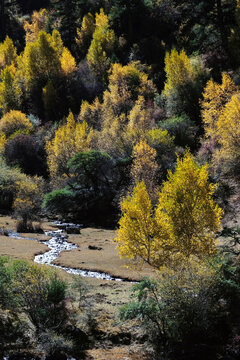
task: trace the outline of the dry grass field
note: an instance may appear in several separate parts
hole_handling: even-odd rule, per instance
[[[46,252],[49,249],[46,245],[39,243],[33,241],[20,239],[16,239],[5,236],[0,236],[0,255],[9,256],[13,258],[18,259],[33,260],[34,256],[38,254]]]
[[[116,249],[116,245],[114,242],[116,231],[90,228],[81,229],[81,235],[69,235],[68,241],[78,245],[78,248],[69,252],[65,252],[61,253],[59,258],[54,262],[58,265],[96,271],[105,272],[115,277],[119,277],[134,280],[139,280],[144,276],[152,276],[153,274],[151,267],[146,266],[140,271],[129,268],[130,262],[124,259],[120,259]]]
[[[137,353],[133,350],[129,352],[129,348],[122,346],[124,347],[119,347],[107,350],[101,349],[97,349],[91,350],[87,352],[87,359],[85,360],[147,360],[147,357],[144,356],[143,353]]]

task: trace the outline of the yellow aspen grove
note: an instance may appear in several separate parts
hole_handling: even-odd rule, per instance
[[[216,137],[217,127],[217,122],[222,112],[223,107],[230,101],[234,93],[238,92],[238,87],[234,83],[231,78],[227,73],[222,73],[222,84],[218,84],[211,79],[208,82],[203,93],[203,101],[201,102],[202,110],[202,117],[204,125],[205,135],[207,137]]]
[[[184,50],[179,53],[176,49],[173,49],[170,54],[168,51],[165,58],[165,70],[167,78],[165,85],[164,92],[167,96],[171,93],[171,91],[184,84],[194,79],[194,69],[189,59]]]
[[[50,172],[51,177],[64,174],[67,170],[67,162],[77,153],[81,151],[86,151],[90,150],[91,146],[91,142],[93,138],[93,130],[89,128],[86,122],[78,123],[75,122],[73,114],[70,111],[66,124],[59,127],[56,131],[54,139],[52,141],[48,141],[46,145],[46,149],[48,156],[48,164]]]
[[[191,255],[195,255],[200,257],[206,255],[208,256],[214,253],[215,245],[215,241],[214,234],[220,229],[221,219],[223,212],[221,208],[217,205],[213,199],[213,194],[216,186],[208,182],[208,174],[207,165],[200,167],[195,163],[193,156],[188,150],[182,160],[178,158],[176,168],[174,174],[169,170],[168,179],[164,183],[159,196],[159,203],[156,210],[156,222],[161,221],[165,218],[171,229],[168,245],[171,249],[171,253],[180,253],[187,257]]]
[[[140,263],[146,262],[158,269],[163,266],[174,266],[177,262],[185,260],[192,256],[201,258],[205,256],[212,256],[215,252],[215,234],[220,228],[221,218],[223,214],[222,210],[215,202],[212,197],[216,186],[208,182],[208,175],[207,166],[200,167],[195,163],[192,155],[187,151],[183,159],[178,158],[175,173],[169,172],[168,179],[164,183],[159,195],[159,201],[155,211],[153,210],[150,198],[144,182],[137,184],[133,191],[133,194],[124,199],[121,204],[122,216],[119,222],[119,228],[116,239],[119,254]]]

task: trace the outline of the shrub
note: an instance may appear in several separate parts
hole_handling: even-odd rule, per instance
[[[52,213],[58,213],[64,215],[66,215],[74,209],[74,200],[75,196],[74,192],[71,191],[65,188],[58,190],[51,191],[53,192],[46,194],[43,203],[43,208],[45,208]]]
[[[184,114],[184,115],[176,117],[171,118],[164,121],[160,124],[161,129],[166,130],[167,130],[170,135],[174,136],[176,145],[184,147],[188,145],[189,146],[191,147],[196,146],[196,141],[195,141],[198,129],[198,128],[194,123],[188,116]]]
[[[5,133],[6,137],[8,137],[17,131],[21,130],[21,131],[25,130],[32,131],[33,127],[30,121],[27,117],[26,115],[19,111],[13,110],[11,110],[11,111],[5,114],[0,121],[0,131],[2,131]]]
[[[225,344],[234,327],[234,318],[239,311],[236,307],[236,301],[239,301],[240,289],[238,277],[236,269],[225,260],[217,257],[210,263],[200,263],[192,260],[187,264],[173,271],[166,270],[161,273],[157,281],[146,279],[133,286],[133,296],[136,300],[131,302],[123,307],[120,311],[120,318],[123,320],[137,318],[149,332],[149,340],[153,342],[158,348],[161,347],[170,350],[176,349],[186,352],[205,344],[207,351],[213,346],[219,349]]]
[[[13,296],[11,288],[11,278],[9,273],[6,267],[8,260],[6,257],[0,257],[0,304],[1,308],[6,309],[9,304],[13,302]]]
[[[44,181],[40,178],[34,177],[36,178],[27,178],[17,183],[17,191],[16,196],[14,200],[13,206],[15,215],[21,217],[21,221],[18,225],[18,228],[22,227],[22,232],[33,231],[32,220],[38,220],[39,215],[40,215],[42,199],[43,195]]]
[[[14,355],[19,349],[23,350],[25,355],[25,349],[32,350],[34,344],[34,350],[42,353],[47,358],[63,358],[60,356],[68,357],[74,353],[80,355],[81,351],[86,347],[87,335],[75,324],[81,320],[82,326],[86,325],[88,319],[83,317],[84,312],[82,307],[89,306],[89,301],[87,305],[82,301],[84,297],[85,288],[81,285],[81,299],[75,297],[72,292],[67,292],[68,288],[67,283],[63,280],[53,271],[22,260],[13,260],[8,258],[0,257],[0,354],[2,357],[4,352],[9,353],[9,350],[14,350]],[[76,310],[76,302],[81,301],[81,315]],[[70,299],[74,304],[71,308],[69,305]],[[68,296],[68,303],[66,300]]]
[[[58,278],[56,274],[36,265],[31,264],[26,261],[16,260],[18,261],[12,261],[8,267],[8,271],[11,277],[12,285],[12,289],[19,310],[24,311],[30,318],[33,323],[36,327],[45,329],[48,328],[60,329],[62,324],[67,320],[65,304],[64,302],[66,295],[67,284],[62,280]]]
[[[62,280],[57,277],[56,273],[22,260],[12,260],[0,257],[0,288],[1,292],[0,299],[0,303],[1,307],[11,310],[13,314],[19,312],[24,312],[28,315],[35,326],[40,327],[49,328],[54,327],[55,329],[66,320],[62,317],[64,312],[66,311],[64,301],[66,297],[67,284]]]
[[[23,220],[19,220],[16,225],[16,231],[19,233],[32,233],[34,232],[34,228],[33,227],[32,222],[28,222]]]
[[[5,147],[4,155],[8,164],[12,166],[17,166],[21,168],[23,172],[29,175],[47,176],[47,169],[46,152],[43,145],[35,138],[33,136],[20,134],[16,136],[12,139],[8,141]]]
[[[1,211],[8,211],[12,209],[13,202],[17,192],[17,183],[21,181],[26,179],[26,175],[22,174],[18,169],[7,166],[4,160],[0,156],[0,207]]]

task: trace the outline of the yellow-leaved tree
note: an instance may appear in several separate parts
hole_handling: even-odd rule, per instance
[[[167,241],[168,237],[168,224],[163,222],[162,225],[156,223],[153,207],[144,182],[139,182],[135,187],[132,195],[125,198],[121,203],[122,216],[119,222],[119,228],[116,240],[119,253],[121,257],[126,257],[131,260],[133,260],[140,265],[145,262],[155,267],[159,267],[159,257],[162,252],[162,242]],[[159,232],[161,233],[162,241],[159,241]]]
[[[15,215],[21,218],[21,223],[19,223],[19,231],[23,231],[32,230],[32,220],[38,220],[41,210],[41,206],[43,199],[44,189],[45,183],[43,179],[39,177],[35,177],[31,178],[29,177],[25,177],[16,183],[17,191],[16,196],[14,200],[13,207]]]
[[[4,42],[0,44],[0,69],[2,69],[6,67],[6,66],[10,66],[11,64],[16,62],[17,56],[17,52],[16,48],[13,43],[13,41],[7,36]]]
[[[42,9],[39,11],[34,11],[31,17],[31,23],[30,23],[27,21],[25,21],[24,25],[24,29],[26,33],[26,43],[29,42],[33,42],[37,40],[38,35],[40,31],[45,30],[46,30],[48,17],[47,11],[46,9]]]
[[[92,128],[89,128],[88,124],[84,121],[80,123],[75,122],[73,114],[70,112],[66,123],[58,128],[55,133],[53,140],[47,142],[46,147],[48,158],[48,163],[50,174],[52,178],[59,175],[65,174],[67,170],[67,162],[77,153],[81,151],[86,151],[90,150],[93,137],[93,132]]]
[[[85,120],[91,126],[100,130],[101,126],[101,121],[102,105],[97,97],[91,105],[88,101],[82,101],[81,108],[78,118],[78,119],[80,122]]]
[[[157,176],[158,166],[156,159],[157,157],[157,153],[155,149],[151,147],[143,140],[142,140],[134,146],[132,155],[133,159],[133,162],[131,170],[131,175],[133,182],[135,185],[139,182],[144,181],[147,190],[151,200],[155,199],[157,194],[158,188],[156,184],[157,180]]]
[[[204,255],[211,255],[214,251],[215,246],[214,235],[220,228],[220,223],[223,212],[221,208],[217,205],[213,198],[214,191],[216,186],[209,182],[209,178],[207,165],[199,167],[191,154],[188,150],[182,159],[178,158],[176,168],[174,174],[169,170],[168,178],[162,187],[159,198],[159,203],[156,210],[156,221],[162,221],[162,218],[165,218],[171,229],[168,245],[173,253],[180,253],[187,257],[191,255],[201,256]]]
[[[61,67],[64,75],[68,77],[72,75],[73,75],[76,70],[76,63],[75,59],[72,55],[70,51],[66,48],[64,47],[61,58],[60,59],[61,63]]]
[[[165,70],[167,79],[165,85],[164,92],[166,96],[170,95],[171,91],[176,89],[177,87],[182,85],[194,79],[194,69],[189,58],[183,49],[180,53],[174,48],[170,53],[168,52],[166,53],[165,62]]]
[[[0,132],[0,155],[3,155],[4,154],[5,146],[7,141],[6,139],[6,135],[1,131]]]
[[[63,75],[68,76],[76,70],[76,61],[68,49],[63,46],[63,44],[60,33],[56,30],[53,31],[52,35],[41,30],[36,37],[35,41],[27,43],[23,53],[19,58],[18,63],[21,77],[23,78],[28,89],[35,86],[42,88],[48,82],[60,77]]]
[[[21,87],[20,87],[16,77],[16,69],[14,65],[13,64],[9,66],[6,66],[0,73],[1,80],[0,83],[0,110],[1,108],[4,114],[10,111],[11,110],[16,109],[14,110],[20,109],[21,105],[21,101],[22,93]]]
[[[95,28],[95,23],[94,16],[90,13],[89,13],[84,16],[82,21],[81,28],[77,30],[77,35],[76,42],[78,46],[80,54],[84,58],[90,46],[92,38]]]
[[[240,95],[235,94],[232,98],[226,105],[222,110],[221,114],[218,119],[217,124],[217,131],[218,141],[220,148],[216,151],[215,158],[218,164],[222,164],[222,160],[228,163],[233,168],[240,163],[239,158],[240,160]]]
[[[118,116],[122,113],[128,114],[140,96],[146,101],[153,100],[156,94],[156,88],[153,83],[149,78],[147,73],[146,73],[143,65],[139,62],[131,62],[123,67],[119,62],[112,65],[109,77],[109,83],[108,90],[105,91],[103,97],[104,101],[103,106],[107,113],[109,108],[113,111],[115,116]],[[104,118],[105,116],[108,114],[104,114]]]
[[[151,118],[152,112],[152,108],[147,107],[146,104],[145,100],[143,96],[139,96],[134,106],[130,112],[129,115],[129,119],[128,128],[131,132],[131,130],[136,130],[140,134],[138,135],[142,135],[148,130],[150,130],[152,123],[152,116]]]
[[[202,117],[204,125],[205,135],[208,138],[216,138],[217,132],[217,122],[222,112],[223,107],[230,101],[233,94],[238,91],[238,87],[234,83],[231,78],[227,73],[222,73],[222,84],[219,84],[213,81],[213,79],[209,80],[204,90],[203,95],[203,99],[201,103],[202,109]]]
[[[183,159],[178,158],[175,173],[169,172],[167,181],[164,183],[159,196],[159,203],[154,211],[144,183],[137,184],[132,195],[123,200],[121,205],[122,215],[119,224],[120,225],[116,240],[120,255],[133,259],[139,262],[146,262],[156,268],[163,266],[176,264],[176,261],[181,261],[192,256],[202,257],[212,255],[215,249],[214,234],[220,229],[220,223],[223,212],[213,199],[213,193],[216,186],[208,182],[208,175],[207,166],[200,167],[196,164],[192,155],[187,151]]]
[[[41,88],[50,80],[60,76],[61,72],[61,64],[59,50],[56,40],[59,39],[61,49],[61,39],[55,36],[48,34],[41,30],[38,34],[37,39],[33,42],[29,42],[27,43],[23,53],[18,61],[20,72],[21,77],[24,79],[26,87],[28,90],[32,88],[37,87]]]
[[[101,126],[102,130],[99,137],[99,148],[103,151],[110,152],[111,155],[120,154],[123,156],[130,156],[134,144],[139,141],[144,132],[151,128],[151,109],[147,104],[152,102],[156,93],[156,89],[153,83],[145,72],[146,67],[139,62],[132,62],[125,66],[117,63],[112,65],[111,70],[108,89],[104,92],[101,110]]]
[[[109,68],[111,63],[110,58],[112,54],[116,40],[114,31],[110,29],[108,16],[104,12],[102,8],[99,13],[96,13],[95,24],[95,29],[91,43],[87,54],[87,58],[90,68],[101,78],[105,78],[107,71]]]

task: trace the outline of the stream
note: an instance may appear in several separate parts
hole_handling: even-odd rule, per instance
[[[44,253],[45,254],[36,255],[34,259],[35,263],[44,264],[57,268],[61,269],[65,271],[70,274],[77,275],[84,277],[96,278],[97,279],[115,281],[129,281],[126,279],[112,276],[107,273],[88,270],[85,270],[67,267],[60,266],[53,263],[59,256],[63,251],[70,251],[79,247],[75,244],[67,241],[67,237],[62,229],[52,231],[46,231],[45,234],[46,236],[51,237],[50,240],[44,241],[40,241],[36,239],[32,238],[24,237],[20,236],[17,232],[9,231],[9,236],[15,238],[20,239],[31,240],[39,242],[44,244],[48,246],[50,250]],[[54,224],[57,226],[62,227],[63,224]]]

